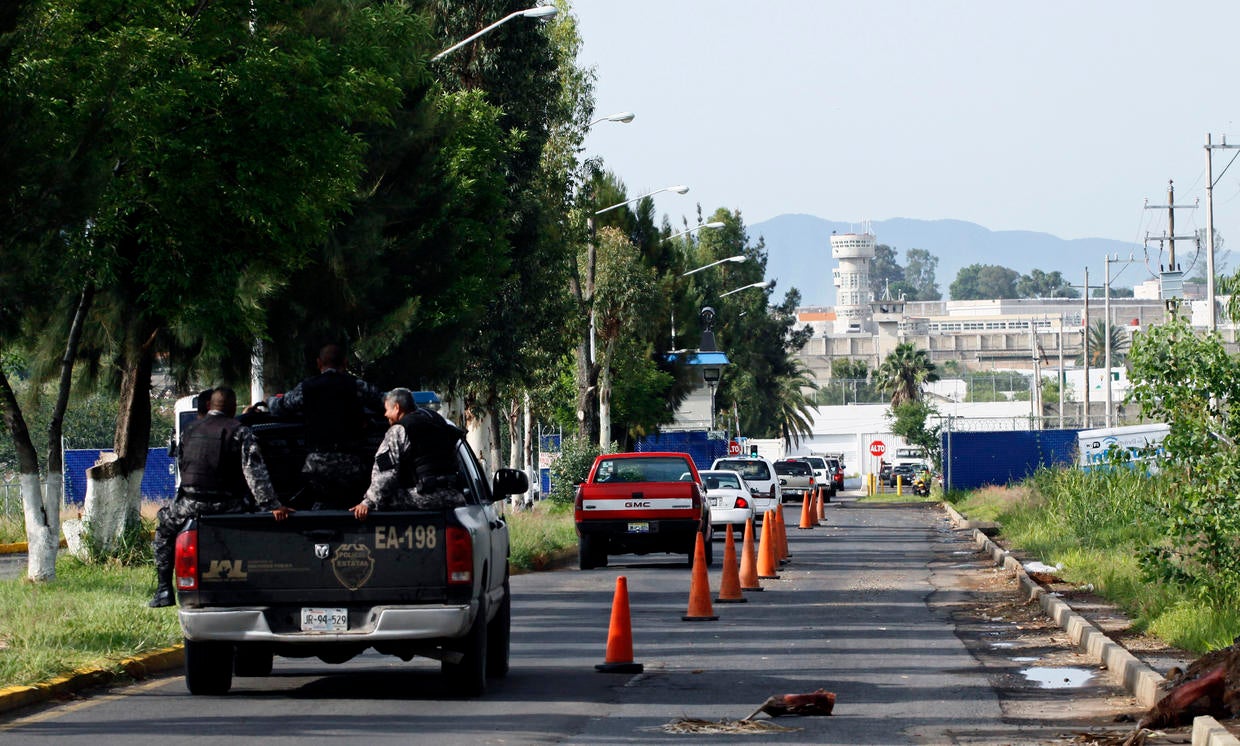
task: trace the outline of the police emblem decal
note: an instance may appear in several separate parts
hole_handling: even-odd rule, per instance
[[[319,560],[327,559],[330,553],[330,546],[327,544],[315,544],[315,555]]]
[[[369,547],[362,544],[341,544],[336,550],[331,562],[334,573],[339,582],[345,587],[350,590],[356,591],[368,582],[373,572],[375,563],[374,558]]]

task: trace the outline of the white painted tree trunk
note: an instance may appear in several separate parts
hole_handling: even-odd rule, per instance
[[[28,547],[28,565],[27,576],[31,581],[44,582],[55,580],[55,564],[59,543],[59,532],[62,474],[50,475],[45,493],[41,485],[38,474],[21,474],[20,479],[20,488],[23,504]]]
[[[116,459],[115,454],[104,453],[101,457],[101,462],[86,470],[87,485],[82,523],[82,530],[88,539],[79,547],[71,547],[82,559],[90,559],[94,551],[105,555],[115,548],[118,541],[138,518],[140,510],[140,487],[144,470],[139,469],[123,476],[114,468],[108,468]]]
[[[610,450],[611,419],[610,414],[611,383],[610,367],[604,366],[600,374],[598,387],[599,395],[599,445],[604,453]]]

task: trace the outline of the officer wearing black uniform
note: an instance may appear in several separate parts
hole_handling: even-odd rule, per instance
[[[345,508],[365,492],[370,453],[364,452],[366,409],[378,411],[383,397],[377,388],[345,371],[345,353],[339,345],[329,344],[322,348],[316,362],[320,373],[303,381],[283,396],[270,399],[267,406],[274,417],[301,415],[305,418],[307,454],[301,471],[309,494],[307,504],[328,508]]]
[[[464,432],[437,412],[416,406],[409,389],[397,388],[384,395],[385,415],[391,425],[375,457],[370,486],[361,502],[351,509],[359,520],[365,519],[370,510],[382,507],[390,509],[438,509],[465,505],[465,499],[461,487],[456,445],[464,438]]]
[[[247,510],[246,498],[250,493],[261,510],[270,510],[276,520],[283,520],[294,511],[281,505],[275,494],[253,432],[235,419],[236,395],[231,388],[221,387],[212,391],[210,408],[205,417],[196,421],[183,432],[178,448],[181,480],[176,499],[173,503],[160,509],[154,543],[157,589],[148,606],[153,607],[170,606],[174,602],[172,580],[176,536],[187,519],[202,515],[243,512]]]

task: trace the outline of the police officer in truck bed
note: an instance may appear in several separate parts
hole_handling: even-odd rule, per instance
[[[437,509],[462,506],[466,502],[461,488],[456,448],[465,433],[436,411],[417,407],[409,389],[397,388],[384,395],[385,417],[391,424],[375,456],[370,485],[363,500],[351,509],[358,520],[364,520],[370,511],[376,508],[403,510]]]
[[[234,418],[236,410],[236,394],[230,387],[220,387],[213,390],[207,415],[193,423],[183,433],[177,449],[181,483],[174,503],[160,509],[154,543],[157,589],[148,606],[155,608],[169,606],[174,602],[172,580],[176,536],[187,519],[210,514],[244,512],[247,508],[247,496],[251,494],[260,509],[270,511],[276,520],[284,520],[293,511],[281,504],[275,494],[253,432]]]
[[[319,374],[303,381],[282,397],[274,397],[267,402],[270,413],[276,417],[301,415],[305,417],[307,454],[301,471],[310,497],[306,503],[318,508],[343,509],[353,504],[366,490],[370,454],[363,452],[368,408],[377,413],[382,407],[382,393],[371,384],[346,372],[346,355],[341,345],[329,344],[322,348],[316,361]]]

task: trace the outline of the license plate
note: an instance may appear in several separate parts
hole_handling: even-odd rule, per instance
[[[649,522],[628,522],[628,533],[649,533]]]
[[[711,507],[718,507],[720,503],[720,499],[716,497],[711,497],[713,498],[709,498]]]
[[[320,608],[302,607],[301,612],[301,628],[303,632],[333,632],[348,631],[348,614],[346,608]]]

